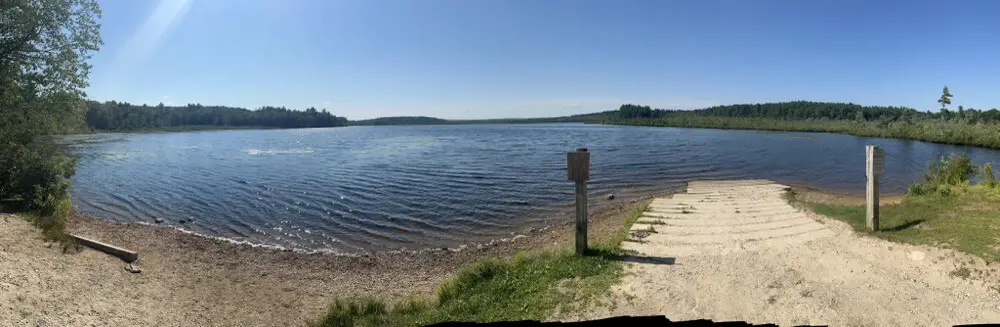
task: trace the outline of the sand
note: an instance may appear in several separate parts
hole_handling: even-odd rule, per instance
[[[539,248],[571,242],[573,214],[569,211],[559,220],[564,222],[546,229],[484,244],[471,244],[446,250],[402,252],[380,252],[351,256],[286,252],[235,244],[185,233],[165,227],[124,223],[74,216],[69,227],[72,232],[140,252],[140,274],[126,272],[124,261],[87,248],[74,254],[64,254],[59,245],[45,242],[36,228],[18,216],[0,214],[0,326],[299,326],[318,318],[335,297],[372,296],[385,299],[402,299],[410,296],[433,297],[439,284],[464,265],[488,257],[507,257],[519,250]],[[621,218],[643,198],[600,201],[601,207],[591,217],[591,236],[598,239],[609,237],[621,226]]]
[[[627,263],[624,280],[597,306],[576,319],[626,315],[665,315],[674,320],[702,319],[751,321],[755,323],[855,325],[946,325],[1000,321],[1000,268],[963,253],[925,246],[900,245],[857,234],[843,223],[796,209],[782,199],[785,187],[768,181],[692,182],[688,193],[654,199],[642,222],[661,220],[667,225],[635,224],[633,241],[624,245],[643,254],[643,262]],[[0,215],[0,326],[295,326],[317,318],[334,297],[368,295],[385,298],[433,295],[438,284],[466,264],[482,258],[508,256],[516,251],[572,242],[572,212],[565,214],[565,222],[545,230],[490,245],[472,245],[459,249],[346,256],[284,252],[227,243],[156,226],[118,223],[75,216],[70,227],[73,232],[139,251],[141,274],[128,273],[119,259],[88,249],[65,255],[60,246],[42,241],[39,231],[18,216]],[[610,236],[639,199],[618,200],[591,215],[590,235],[597,239]],[[960,264],[978,272],[968,279],[950,276]],[[641,232],[652,226],[657,233]]]
[[[666,224],[635,224],[632,240],[624,245],[647,259],[627,264],[623,281],[598,307],[576,319],[589,319],[622,315],[664,315],[673,320],[710,319],[717,321],[739,320],[755,323],[800,324],[848,326],[941,326],[1000,321],[1000,269],[968,255],[938,248],[897,244],[857,234],[847,224],[797,209],[783,199],[786,187],[769,181],[734,181],[691,182],[686,193],[655,199],[641,221]],[[961,264],[984,272],[987,277],[968,279],[952,276],[952,272]],[[657,233],[645,232],[651,225]]]

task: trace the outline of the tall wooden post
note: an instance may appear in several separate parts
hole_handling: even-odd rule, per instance
[[[583,255],[587,248],[587,181],[589,178],[589,162],[590,154],[586,148],[579,148],[574,152],[568,152],[567,160],[568,179],[576,182],[576,234],[576,254]]]
[[[866,145],[866,175],[867,179],[866,190],[866,224],[869,229],[874,232],[879,230],[879,185],[878,180],[884,170],[884,150],[874,145]]]

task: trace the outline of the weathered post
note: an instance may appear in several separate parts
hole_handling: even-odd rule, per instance
[[[576,182],[576,254],[583,255],[587,247],[587,181],[589,178],[589,165],[590,154],[586,148],[579,148],[574,152],[568,152],[567,160],[568,179]]]
[[[882,174],[884,170],[884,150],[874,145],[866,145],[866,175],[867,179],[866,192],[866,224],[869,229],[874,232],[879,230],[879,186],[878,179]]]

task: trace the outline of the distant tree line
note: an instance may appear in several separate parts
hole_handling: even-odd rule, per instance
[[[383,117],[371,119],[355,121],[351,121],[351,125],[355,125],[364,126],[368,125],[372,126],[395,125],[424,125],[447,124],[451,121],[443,119],[423,116],[396,116],[392,117]]]
[[[888,106],[864,106],[851,103],[836,103],[801,101],[777,103],[725,105],[696,110],[677,110],[653,109],[648,106],[629,104],[621,105],[617,111],[611,111],[587,116],[601,123],[625,125],[733,129],[842,133],[861,136],[918,140],[940,143],[1000,148],[1000,110],[995,109],[985,110],[969,109],[959,106],[957,111],[951,111],[947,107],[951,102],[951,94],[946,86],[939,101],[942,107],[938,112],[920,111],[911,108]]]
[[[164,106],[161,102],[158,106],[136,105],[125,102],[108,101],[103,103],[88,100],[85,118],[87,128],[96,131],[131,131],[151,129],[166,129],[189,126],[226,127],[263,127],[286,128],[327,127],[347,126],[348,122],[346,118],[335,116],[326,111],[309,108],[303,111],[292,110],[281,107],[264,107],[257,110],[222,106],[205,106],[198,104],[189,104],[185,106]]]
[[[967,123],[991,123],[1000,122],[1000,110],[994,109],[987,110],[967,109],[961,106],[955,112],[943,107],[939,112],[922,112],[911,108],[891,106],[866,106],[850,103],[840,103],[795,101],[791,102],[756,104],[742,104],[719,106],[696,110],[678,110],[652,109],[648,106],[625,104],[620,107],[615,118],[620,120],[637,119],[654,119],[697,116],[703,117],[764,118],[784,120],[824,119],[833,120],[874,121],[905,121],[912,122],[928,119],[950,121],[955,120]]]
[[[453,125],[476,124],[525,124],[548,123],[561,123],[576,122],[580,123],[593,122],[601,122],[619,119],[617,111],[608,111],[597,113],[555,117],[533,118],[511,118],[450,120],[432,117],[420,116],[403,116],[383,117],[371,119],[354,121],[350,121],[350,125],[357,125],[361,126],[370,125],[375,125],[379,126],[388,125]]]

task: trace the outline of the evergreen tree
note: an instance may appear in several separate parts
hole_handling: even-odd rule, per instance
[[[944,86],[941,96],[937,102],[941,104],[941,109],[946,109],[948,105],[952,104],[951,103],[951,99],[953,96],[949,91],[948,87]]]

